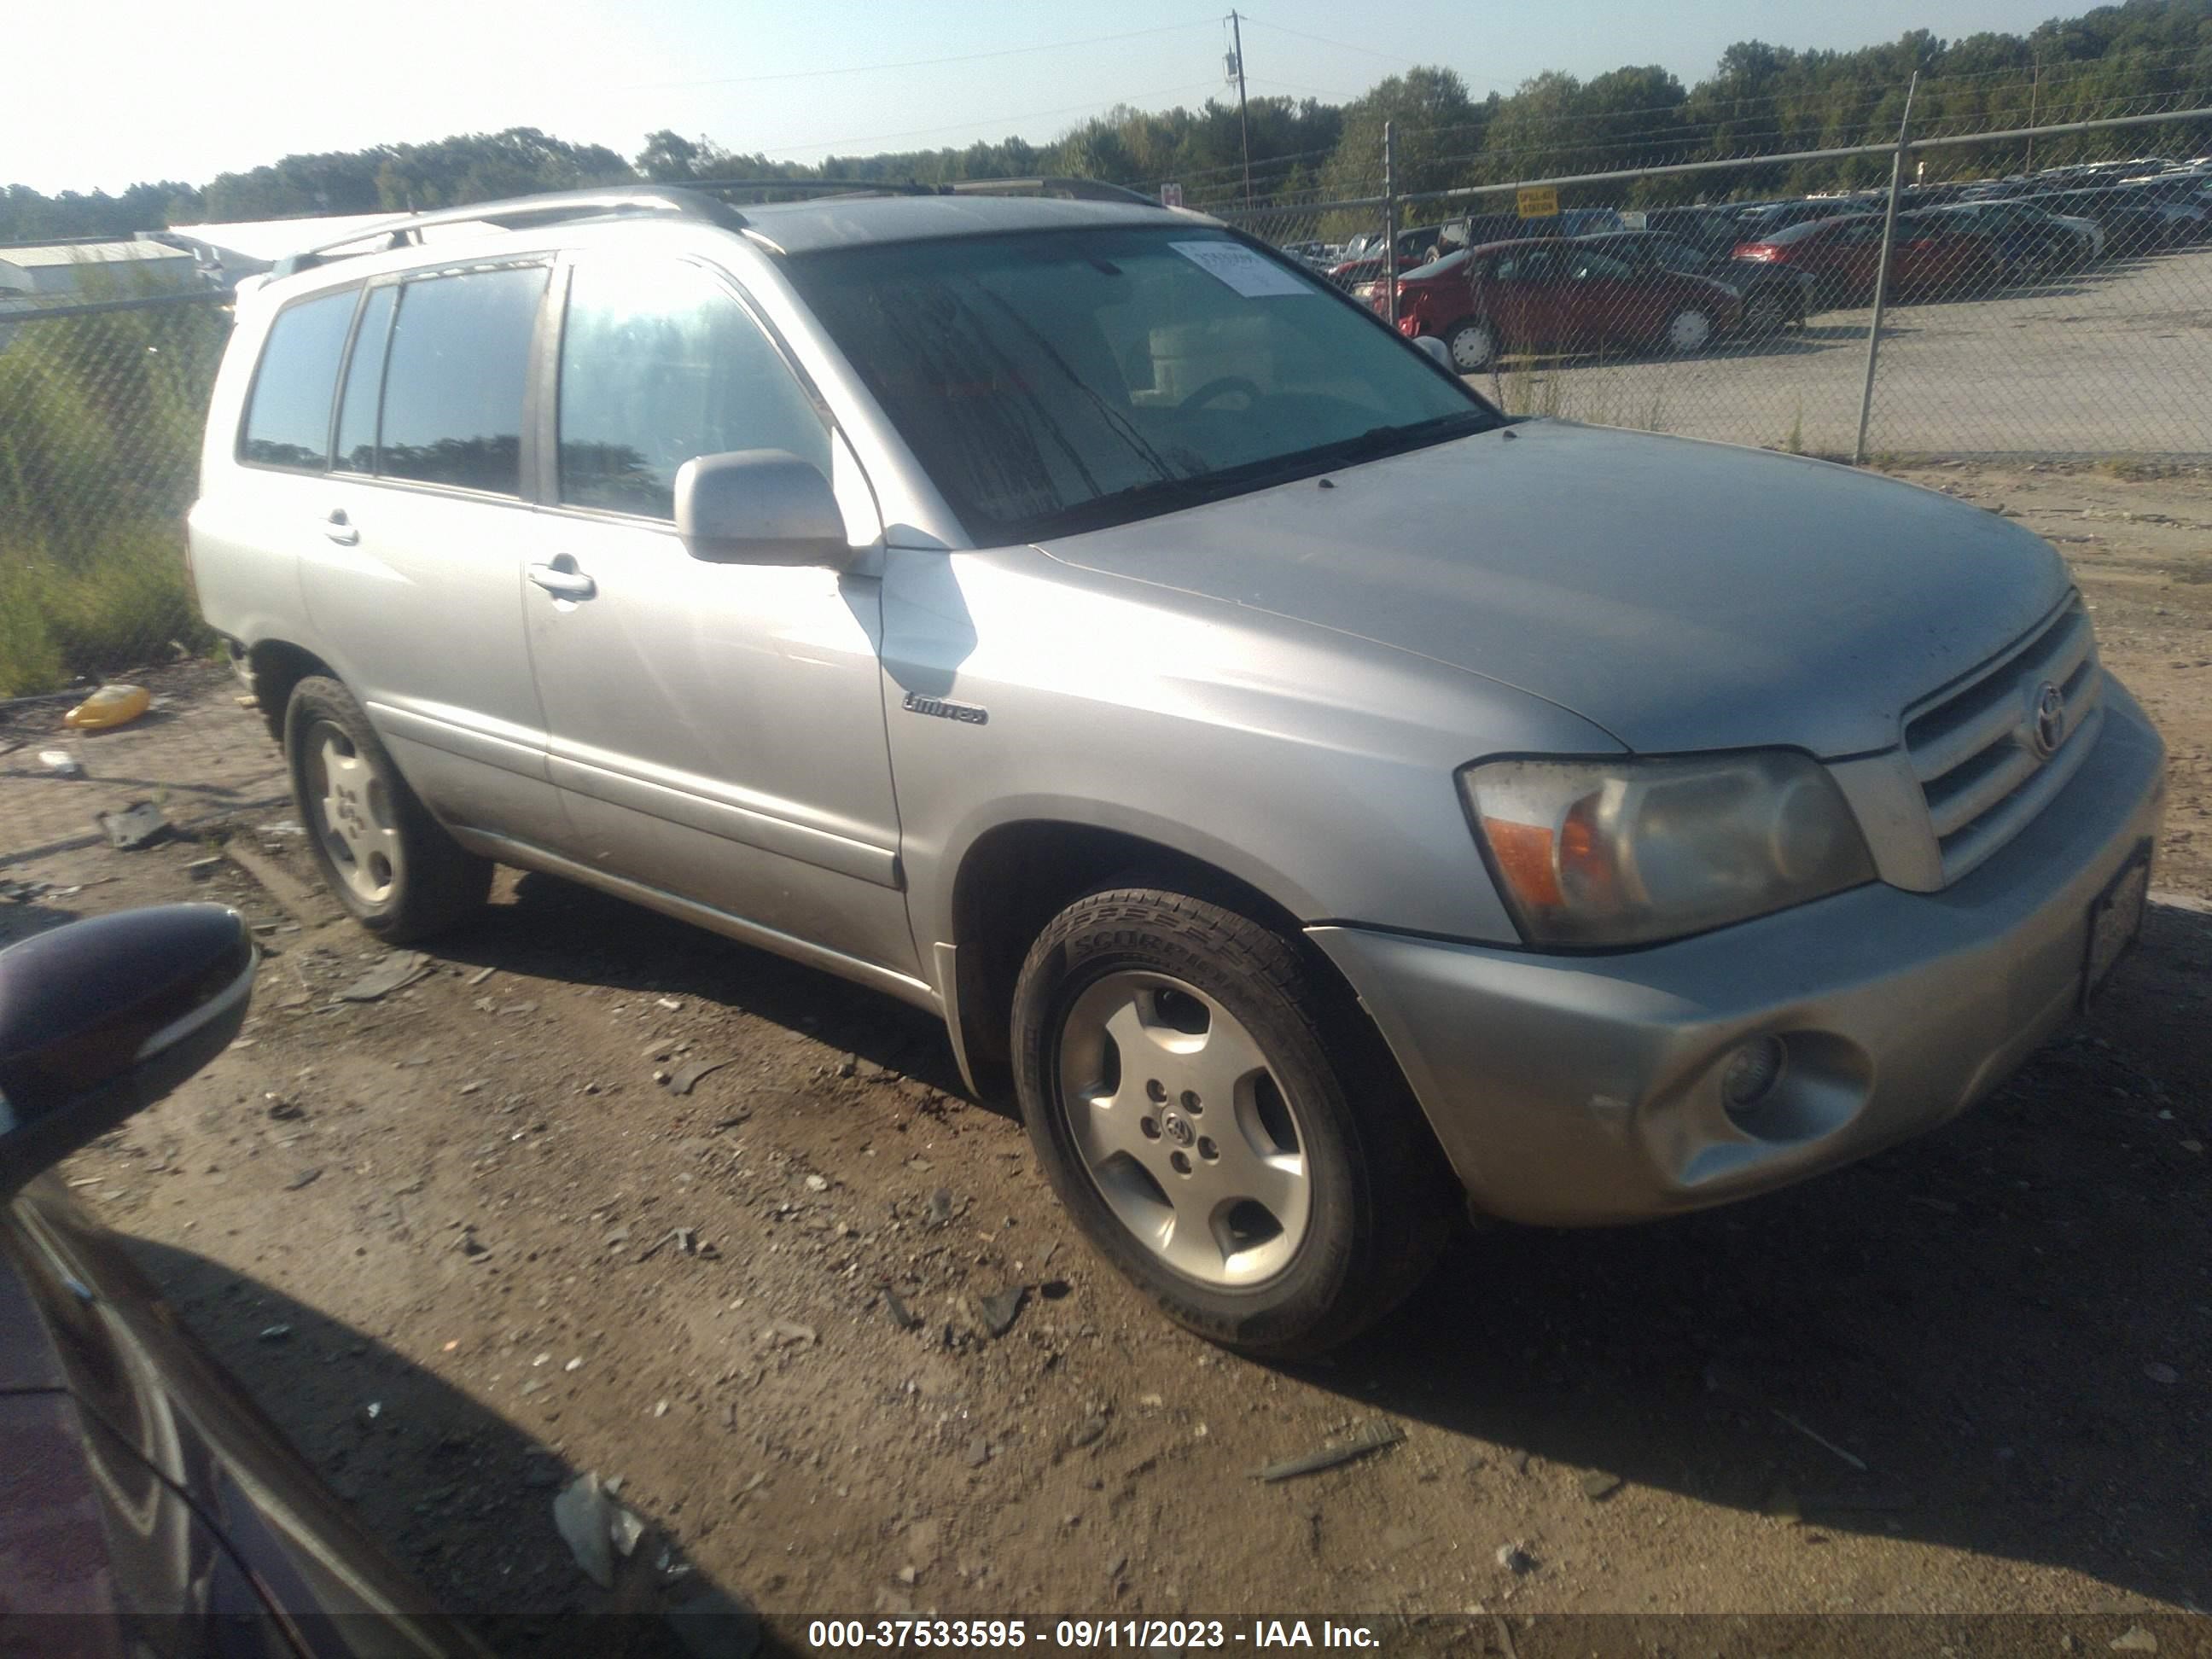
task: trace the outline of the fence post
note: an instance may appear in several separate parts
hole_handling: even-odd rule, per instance
[[[1383,279],[1386,299],[1386,319],[1395,331],[1398,322],[1395,246],[1397,231],[1397,204],[1395,191],[1395,123],[1386,120],[1383,130],[1382,185],[1384,212]]]
[[[1864,463],[1882,321],[1884,317],[1896,219],[1901,191],[1912,103],[1918,77],[1916,70],[1908,85],[1893,164],[1893,173],[1884,218],[1869,329],[1864,378],[1852,462],[1855,466]]]

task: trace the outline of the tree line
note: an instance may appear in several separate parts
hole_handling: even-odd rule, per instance
[[[1248,122],[1252,193],[1259,200],[1342,199],[1380,190],[1383,124],[1394,124],[1396,188],[1405,191],[1881,142],[1895,134],[1910,78],[1922,77],[1912,119],[1917,132],[1992,131],[2201,104],[2212,98],[2212,0],[2128,0],[2017,34],[1984,32],[1948,42],[1923,29],[1860,51],[1792,50],[1752,40],[1729,47],[1711,76],[1690,86],[1659,66],[1627,66],[1585,80],[1555,70],[1478,100],[1453,69],[1425,66],[1383,80],[1346,105],[1267,96],[1250,100],[1246,124],[1224,99],[1160,112],[1117,107],[1041,146],[1019,139],[792,164],[662,130],[632,156],[525,128],[348,152],[294,155],[197,187],[172,180],[137,184],[117,194],[0,190],[0,241],[118,234],[168,224],[427,209],[594,184],[717,179],[937,183],[1047,174],[1085,177],[1147,188],[1175,179],[1193,204],[1231,205],[1244,199]],[[1746,169],[1720,180],[1656,178],[1588,194],[1633,204],[1858,186],[1886,173],[1881,157]],[[2143,149],[2192,155],[2212,141],[2212,131],[2166,127],[2045,142],[2032,153],[2037,165]],[[2021,164],[2020,146],[1934,151],[1929,176],[1999,172]]]

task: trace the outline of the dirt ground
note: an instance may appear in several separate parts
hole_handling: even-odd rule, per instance
[[[1016,1121],[961,1097],[942,1031],[902,1006],[552,879],[503,875],[483,918],[437,943],[427,978],[371,1003],[335,1000],[384,954],[312,894],[301,918],[196,839],[131,854],[12,827],[130,798],[88,741],[88,781],[33,777],[26,748],[0,759],[1,880],[97,884],[0,906],[0,942],[72,915],[187,896],[237,904],[271,951],[245,1038],[199,1079],[66,1167],[79,1197],[125,1234],[179,1309],[404,1563],[459,1610],[533,1614],[655,1606],[707,1582],[770,1613],[2075,1613],[2111,1624],[2212,1604],[2212,477],[1950,467],[1908,475],[2014,517],[2060,544],[2095,611],[2106,659],[2144,700],[2171,744],[2171,803],[2144,944],[2099,1008],[1978,1110],[1937,1133],[1799,1188],[1706,1215],[1615,1232],[1469,1231],[1413,1304],[1333,1364],[1278,1369],[1231,1358],[1169,1327],[1088,1253],[1049,1198]],[[552,1523],[554,1493],[580,1470],[611,1476],[652,1531],[610,1598],[581,1577]],[[309,878],[290,813],[240,785],[228,798],[178,796],[252,857]],[[1405,1437],[1361,1462],[1273,1486],[1249,1477],[1383,1417]],[[179,697],[267,746],[224,685],[180,670]],[[495,1641],[529,1651],[540,1626],[492,1621]],[[1019,1286],[1020,1306],[1000,1336],[986,1300]],[[714,1061],[687,1094],[655,1080]]]

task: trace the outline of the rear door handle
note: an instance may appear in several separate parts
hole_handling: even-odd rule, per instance
[[[556,598],[569,600],[588,599],[596,594],[596,582],[590,575],[571,568],[564,568],[559,563],[533,563],[526,568],[528,580]]]
[[[329,540],[342,546],[357,545],[361,533],[350,523],[348,513],[342,507],[331,509],[323,522],[323,532]]]

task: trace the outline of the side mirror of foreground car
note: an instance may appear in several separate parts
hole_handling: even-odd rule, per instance
[[[31,1178],[178,1086],[221,1053],[240,1030],[248,1005],[258,953],[238,913],[215,904],[178,904],[132,910],[57,927],[0,951],[0,1199],[12,1194]]]
[[[763,449],[707,455],[689,460],[678,471],[674,484],[674,516],[678,530],[692,557],[708,562],[770,565],[848,567],[854,556],[830,483],[817,467],[787,451]]]
[[[1413,344],[1440,366],[1449,370],[1454,370],[1454,366],[1449,348],[1442,338],[1430,335],[1416,337]]]

